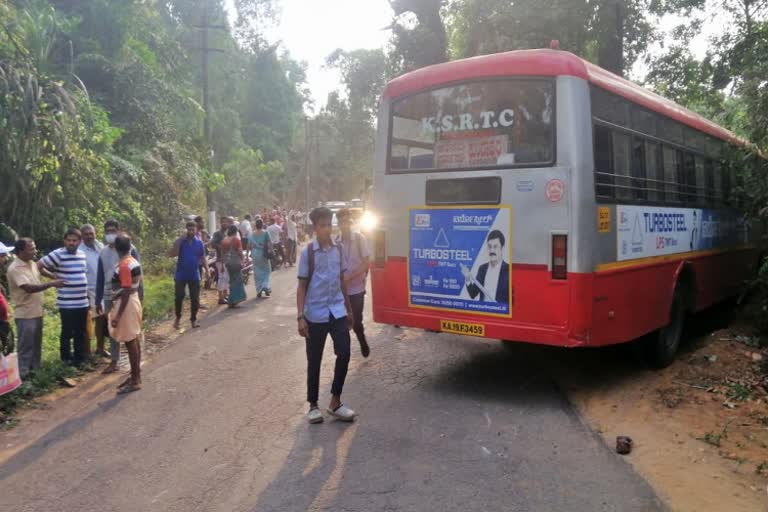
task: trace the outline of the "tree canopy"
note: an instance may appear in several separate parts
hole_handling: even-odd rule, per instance
[[[201,213],[211,199],[220,211],[237,214],[277,201],[304,205],[304,200],[347,199],[364,194],[371,182],[377,104],[386,81],[406,71],[447,60],[518,49],[547,47],[554,38],[566,49],[624,76],[644,78],[646,86],[711,118],[768,151],[768,0],[483,0],[389,0],[393,13],[390,44],[384,49],[338,49],[326,57],[326,68],[337,70],[341,84],[313,114],[305,65],[295,60],[280,43],[269,38],[265,29],[275,27],[281,10],[281,0],[79,0],[0,0],[0,183],[0,222],[46,242],[56,239],[65,227],[117,217],[138,236],[174,231],[184,213]],[[203,131],[203,45],[207,45],[210,140]],[[669,18],[681,20],[671,31],[660,29]],[[728,23],[729,30],[711,30],[719,20]],[[691,49],[704,38],[705,54]],[[207,42],[201,26],[208,21]]]
[[[11,226],[21,235],[35,236],[45,243],[57,239],[65,227],[115,217],[124,222],[137,237],[175,231],[183,214],[204,212],[207,189],[214,191],[212,198],[226,208],[252,208],[284,192],[287,179],[282,162],[289,159],[307,98],[304,66],[278,47],[266,45],[258,30],[278,13],[279,3],[266,0],[237,0],[237,24],[230,28],[222,0],[119,0],[0,0],[0,182],[9,184],[1,190],[0,221]],[[208,29],[211,141],[202,134],[202,24],[207,17]]]

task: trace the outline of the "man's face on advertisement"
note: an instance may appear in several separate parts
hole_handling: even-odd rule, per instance
[[[487,243],[489,255],[489,259],[490,263],[494,266],[498,264],[502,261],[502,246],[499,239],[494,238],[488,241]]]

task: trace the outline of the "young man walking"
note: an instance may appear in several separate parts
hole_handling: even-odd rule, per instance
[[[240,223],[238,227],[244,249],[248,249],[248,241],[253,231],[252,222],[252,217],[250,214],[246,214],[243,219]]]
[[[61,360],[68,364],[79,365],[86,362],[88,354],[86,348],[86,328],[89,304],[87,292],[87,262],[85,254],[78,249],[83,237],[79,229],[69,228],[64,235],[64,247],[52,251],[38,262],[38,266],[41,272],[49,272],[58,279],[64,280],[65,285],[58,290],[57,297],[57,304],[61,319],[60,352]]]
[[[289,218],[285,221],[287,234],[286,236],[287,242],[287,259],[289,266],[294,266],[296,261],[296,255],[298,239],[298,233],[295,214],[291,214]]]
[[[269,236],[275,256],[282,255],[282,264],[286,263],[285,255],[281,241],[281,228],[278,224],[274,215],[269,220],[269,224],[266,230]],[[273,259],[272,265],[274,270],[280,268]]]
[[[353,318],[343,277],[346,270],[346,266],[341,248],[331,237],[332,223],[332,212],[327,208],[322,207],[313,210],[310,216],[317,237],[301,253],[298,271],[297,306],[298,333],[305,338],[308,365],[307,396],[310,408],[307,418],[310,424],[323,422],[323,416],[318,407],[319,379],[323,352],[327,336],[331,335],[336,356],[333,384],[331,390],[332,397],[327,412],[342,421],[353,421],[356,415],[355,411],[342,404],[341,395],[346,377],[350,358],[350,338],[349,331]]]
[[[366,291],[366,284],[369,267],[370,257],[367,240],[361,233],[352,231],[353,220],[351,211],[345,208],[337,211],[337,217],[341,233],[336,241],[341,243],[346,262],[349,270],[344,277],[354,317],[353,329],[360,345],[362,356],[367,358],[371,352],[365,336],[363,321],[364,302]]]
[[[43,314],[43,305],[44,297],[42,292],[51,287],[61,288],[65,282],[61,280],[54,280],[43,284],[40,279],[40,272],[34,259],[38,253],[35,242],[28,238],[21,238],[15,242],[14,247],[16,258],[10,265],[7,272],[11,300],[15,307],[14,315],[17,330],[19,373],[23,379],[30,371],[40,367],[42,354]]]
[[[178,257],[175,275],[175,320],[173,325],[175,329],[179,329],[182,311],[182,306],[186,290],[188,288],[191,305],[191,325],[194,329],[200,326],[197,317],[200,304],[200,267],[205,264],[205,248],[203,243],[197,236],[197,224],[191,221],[186,224],[186,235],[177,239],[169,253],[169,257]]]

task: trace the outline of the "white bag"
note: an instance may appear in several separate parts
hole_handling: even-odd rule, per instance
[[[11,392],[18,388],[22,383],[20,379],[17,353],[12,353],[7,356],[0,355],[0,396]]]

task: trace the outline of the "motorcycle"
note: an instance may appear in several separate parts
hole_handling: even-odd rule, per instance
[[[282,267],[282,266],[285,261],[285,255],[284,248],[282,243],[278,243],[273,245],[273,257],[271,261],[272,269],[276,270]]]
[[[209,250],[207,258],[207,266],[208,270],[207,275],[204,282],[204,289],[209,290],[215,288],[218,281],[218,274],[217,259],[215,250]]]
[[[243,266],[242,270],[244,285],[248,286],[249,279],[253,272],[253,262],[251,256],[250,251],[246,250],[245,249],[243,257]]]

